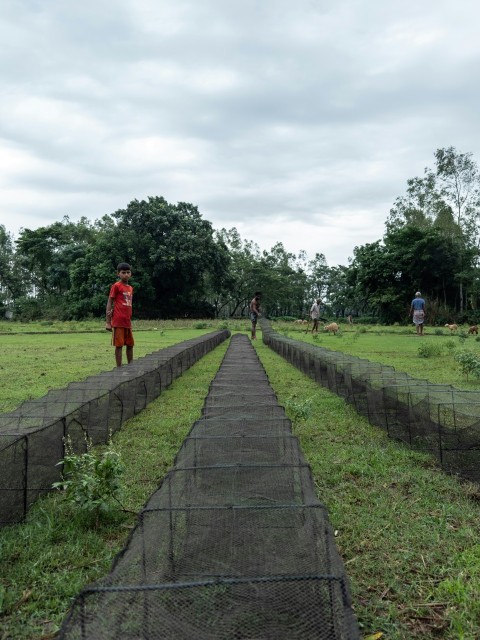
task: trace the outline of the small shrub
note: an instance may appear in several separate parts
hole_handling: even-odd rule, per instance
[[[435,332],[434,330],[435,335],[444,335],[444,331],[440,328],[436,327],[438,328],[435,328]]]
[[[202,321],[194,324],[194,329],[204,329],[208,328],[208,323],[203,321]]]
[[[121,480],[124,471],[124,467],[119,453],[114,450],[110,440],[106,449],[100,453],[93,450],[91,440],[87,440],[87,451],[82,454],[75,454],[71,440],[68,436],[65,442],[65,458],[57,464],[64,465],[62,480],[53,484],[53,488],[65,491],[65,499],[74,505],[81,513],[94,517],[96,525],[105,516],[113,511],[117,511],[121,505],[120,501],[123,491]]]
[[[480,336],[476,336],[475,341],[479,342],[480,340]]]
[[[302,402],[296,400],[292,398],[287,400],[285,404],[287,411],[290,415],[293,422],[304,421],[308,418],[312,411],[312,398],[309,398]]]
[[[363,334],[367,332],[367,328],[364,326],[361,327],[360,326],[357,332],[359,333],[362,333]]]
[[[218,328],[220,330],[227,330],[229,327],[227,320],[219,323]]]
[[[466,377],[467,381],[470,374],[480,379],[480,360],[478,356],[472,352],[468,351],[460,350],[454,354],[454,359],[458,364],[462,372]]]
[[[445,344],[446,348],[450,351],[454,350],[456,347],[455,343],[453,339],[449,339]]]
[[[434,343],[422,343],[418,348],[418,353],[419,357],[427,358],[432,357],[437,357],[442,355],[443,351],[441,345]]]

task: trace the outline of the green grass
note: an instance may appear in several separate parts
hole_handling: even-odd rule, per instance
[[[382,631],[389,640],[422,640],[430,638],[474,640],[480,627],[480,488],[440,472],[432,459],[391,440],[342,401],[310,380],[258,341],[254,344],[282,404],[290,408],[295,433],[312,468],[318,496],[328,509],[350,580],[354,605],[364,636]],[[108,572],[113,557],[124,545],[135,518],[128,514],[93,531],[73,517],[71,509],[58,493],[39,501],[29,513],[25,523],[0,530],[1,579],[0,596],[0,638],[33,639],[52,638],[76,593],[85,585]],[[113,438],[127,468],[126,508],[138,512],[170,466],[176,452],[200,410],[210,382],[221,361],[227,345],[223,344],[184,374],[161,397],[128,423]],[[342,338],[324,337],[323,344],[342,344]],[[429,359],[416,357],[414,350],[409,356],[422,367]],[[114,358],[109,346],[108,357],[110,367]],[[404,346],[417,339],[405,336]],[[360,344],[368,333],[354,341]],[[65,359],[57,368],[67,367]]]
[[[104,333],[104,319],[88,319],[79,321],[44,321],[16,322],[0,320],[0,334],[33,333],[56,333],[60,332],[64,333],[95,332]],[[215,329],[222,321],[215,320],[195,321],[186,319],[174,320],[137,320],[132,320],[133,331],[163,330],[170,329],[192,329],[194,325],[199,323],[206,324],[206,328]]]
[[[430,326],[425,329],[426,333],[423,337],[416,336],[414,328],[408,327],[355,326],[341,325],[339,334],[335,336],[320,332],[316,337],[289,323],[276,322],[272,326],[276,331],[293,339],[303,341],[333,350],[339,351],[395,367],[396,371],[403,371],[416,378],[428,379],[432,382],[453,385],[459,388],[475,390],[480,389],[480,379],[473,377],[466,378],[454,358],[455,351],[464,349],[474,352],[480,359],[480,343],[473,335],[463,339],[460,335],[452,336],[447,329],[438,336]],[[422,350],[429,351],[426,356],[421,354]]]
[[[101,371],[109,370],[115,367],[114,349],[111,345],[111,334],[102,329],[98,333],[72,332],[70,327],[65,333],[44,332],[37,334],[23,332],[2,336],[2,357],[0,361],[0,374],[2,381],[0,388],[0,413],[12,410],[25,400],[44,396],[50,389],[65,387],[69,382],[84,379]],[[133,356],[137,358],[184,340],[191,339],[215,330],[223,323],[206,322],[203,329],[195,329],[196,321],[182,322],[178,321],[176,328],[173,321],[152,323],[151,330],[139,330],[134,326],[135,347]],[[54,326],[59,330],[66,323],[59,323]]]
[[[288,407],[311,405],[308,419],[298,419],[298,411],[293,410],[290,416],[294,422],[294,431],[312,468],[319,498],[326,504],[352,586],[354,607],[365,635],[381,632],[390,640],[424,639],[428,638],[475,639],[480,627],[480,537],[480,488],[470,483],[463,483],[443,473],[429,456],[413,451],[390,439],[380,430],[372,426],[342,401],[284,362],[282,358],[261,344],[255,344],[257,350],[281,403]]]
[[[84,585],[97,579],[108,571],[115,554],[121,550],[135,521],[133,516],[128,514],[99,528],[92,529],[78,519],[59,493],[55,493],[36,503],[28,514],[26,523],[0,529],[0,564],[2,568],[0,586],[0,638],[30,639],[51,638],[57,630],[73,598]],[[140,414],[126,423],[113,439],[115,448],[120,452],[127,468],[124,503],[127,510],[138,512],[171,466],[176,452],[195,419],[199,416],[209,385],[220,363],[227,346],[226,342],[209,354],[177,380],[155,401]]]

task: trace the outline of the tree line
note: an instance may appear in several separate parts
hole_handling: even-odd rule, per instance
[[[135,314],[136,318],[229,317],[244,315],[254,291],[261,290],[265,313],[273,317],[306,317],[314,299],[321,298],[324,304],[324,315],[339,317],[350,314],[387,323],[406,321],[410,300],[418,289],[428,300],[429,322],[477,321],[480,291],[479,250],[480,174],[472,155],[450,147],[436,150],[434,169],[426,168],[423,175],[407,181],[406,193],[395,200],[387,218],[383,239],[354,248],[348,266],[328,266],[324,254],[318,253],[311,260],[303,250],[298,255],[288,252],[280,241],[268,251],[261,251],[256,243],[242,238],[235,228],[214,230],[210,222],[203,219],[196,206],[181,202],[173,205],[160,196],[130,202],[127,207],[92,223],[84,217],[74,223],[68,218],[34,230],[22,228],[16,240],[4,227],[0,225],[0,314],[26,320],[42,318],[74,319],[102,316],[118,262],[128,261],[133,267],[132,283],[135,288]]]

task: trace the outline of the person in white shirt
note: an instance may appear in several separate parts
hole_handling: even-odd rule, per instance
[[[318,333],[318,327],[320,316],[320,310],[321,300],[317,299],[313,304],[310,311],[310,315],[313,321],[312,334],[315,332]]]

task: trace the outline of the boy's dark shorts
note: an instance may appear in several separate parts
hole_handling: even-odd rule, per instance
[[[250,317],[252,324],[256,324],[258,319],[258,315],[254,313],[252,313],[251,312]]]
[[[121,347],[125,346],[134,347],[134,342],[133,333],[131,328],[118,327],[114,327],[112,334],[112,342],[113,346],[117,347]]]

